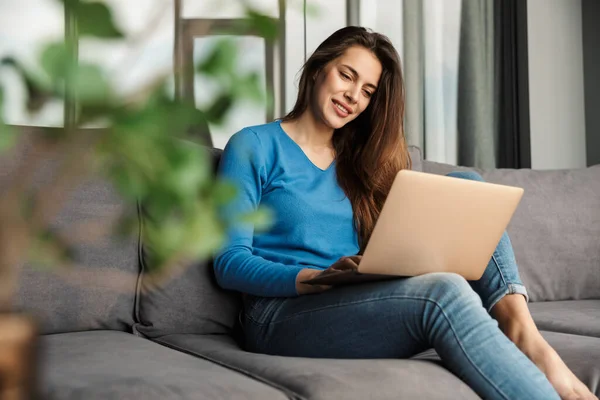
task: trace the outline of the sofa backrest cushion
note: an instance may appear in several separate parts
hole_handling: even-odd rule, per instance
[[[16,295],[16,308],[36,316],[41,334],[103,329],[125,331],[130,331],[133,323],[135,295],[139,273],[138,253],[139,232],[132,237],[115,236],[113,228],[120,213],[127,210],[137,222],[137,205],[127,208],[110,183],[100,177],[88,176],[66,192],[59,211],[51,221],[51,228],[71,243],[74,263],[45,266],[28,262],[20,265]],[[42,134],[39,128],[22,128],[18,146],[3,156],[0,165],[0,192],[6,190],[16,170],[26,160],[40,162],[35,166],[33,188],[53,182],[58,163],[57,152],[32,146],[32,139]]]
[[[140,323],[135,326],[136,331],[148,337],[154,338],[175,333],[208,334],[235,333],[234,328],[241,305],[241,298],[239,293],[224,290],[218,286],[215,279],[211,260],[192,262],[182,268],[182,272],[165,284],[154,286],[142,275],[137,311],[137,318]],[[414,169],[420,171],[422,167],[422,158],[420,148],[411,145],[409,149]],[[147,242],[142,245],[142,265],[152,262],[152,248]],[[222,151],[218,149],[207,149],[198,147],[199,151],[209,151],[211,155],[215,171]]]
[[[525,190],[523,198],[507,229],[513,245],[521,277],[527,288],[532,301],[539,301],[600,298],[600,164],[589,168],[562,170],[501,169],[481,170],[474,169],[488,182],[521,187]],[[463,170],[467,168],[424,161],[424,172],[444,174],[454,170]]]
[[[410,146],[408,147],[410,156],[412,163],[412,167],[411,169],[415,171],[422,171],[423,169],[423,163],[422,152],[420,148],[416,146]]]
[[[153,338],[175,333],[196,334],[215,334],[232,333],[241,301],[239,294],[221,289],[217,284],[214,275],[211,260],[200,260],[177,266],[178,273],[165,282],[155,286],[143,270],[136,314],[139,322],[134,329],[145,336]],[[142,268],[152,267],[152,246],[148,243],[144,242],[142,246]],[[208,151],[211,158],[213,171],[215,170],[222,150],[198,147],[198,152]],[[149,217],[142,211],[142,218]]]

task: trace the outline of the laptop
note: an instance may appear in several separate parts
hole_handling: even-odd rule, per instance
[[[353,270],[328,270],[303,283],[319,285],[338,285],[414,276],[435,272],[450,272],[459,274],[468,280],[479,280],[483,274],[524,193],[521,188],[402,169],[396,176],[392,186],[357,269]]]

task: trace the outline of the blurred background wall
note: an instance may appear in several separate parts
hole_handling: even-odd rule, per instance
[[[526,89],[515,97],[520,114],[513,125],[494,131],[506,118],[495,109],[498,96],[498,65],[507,58],[497,52],[498,31],[503,25],[496,14],[511,1],[505,0],[264,0],[251,0],[252,4],[271,17],[284,20],[283,52],[276,54],[283,73],[283,88],[278,88],[280,111],[287,111],[293,106],[297,92],[298,73],[306,57],[333,31],[348,24],[359,24],[388,35],[403,58],[407,90],[407,136],[410,143],[421,146],[430,160],[464,165],[526,167],[539,169],[580,167],[600,163],[600,48],[599,37],[600,3],[596,0],[526,0],[526,7],[515,8],[526,21],[518,23],[527,32],[518,61],[525,66],[526,78],[517,83]],[[103,65],[122,92],[126,93],[147,83],[156,75],[173,69],[174,15],[172,0],[106,0],[111,6],[121,27],[136,39],[126,43],[81,40],[79,50],[80,59],[93,60]],[[15,54],[25,63],[32,63],[41,44],[64,36],[64,16],[61,4],[54,0],[0,0],[0,55]],[[62,103],[53,103],[35,118],[27,115],[23,107],[23,87],[9,71],[0,71],[0,78],[12,102],[6,105],[5,113],[9,124],[61,126],[63,122]],[[214,146],[222,148],[233,133],[245,126],[266,122],[264,107],[249,104],[236,107],[221,127],[209,127]],[[236,0],[216,1],[184,0],[181,18],[187,19],[240,18],[243,9]],[[238,37],[237,41],[243,50],[239,63],[240,70],[266,70],[265,43],[257,37]],[[194,82],[195,102],[202,105],[217,89],[197,77]],[[194,58],[199,60],[216,38],[194,38]],[[490,104],[471,115],[469,104]],[[509,155],[502,154],[504,143]],[[262,74],[265,85],[268,77]]]

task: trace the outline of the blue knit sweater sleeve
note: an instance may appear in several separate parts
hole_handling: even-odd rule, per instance
[[[296,285],[296,277],[303,267],[273,262],[253,254],[253,239],[254,229],[252,225],[237,223],[229,230],[227,242],[215,257],[214,270],[218,284],[224,288],[263,297],[288,297],[297,296]],[[234,220],[245,213],[256,210],[261,200],[262,190],[267,179],[268,157],[261,145],[259,136],[250,128],[246,128],[231,137],[223,152],[218,170],[218,176],[235,184],[238,189],[238,197],[222,210],[223,215]]]

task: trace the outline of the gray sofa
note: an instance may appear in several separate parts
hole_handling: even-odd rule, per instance
[[[64,274],[30,265],[22,266],[17,297],[19,308],[36,316],[40,325],[39,388],[43,399],[419,399],[474,399],[479,398],[467,385],[450,373],[432,349],[409,360],[352,360],[289,358],[250,353],[241,349],[237,324],[241,300],[238,294],[221,290],[214,282],[210,262],[197,262],[162,287],[152,287],[143,277],[150,249],[135,235],[127,238],[110,237],[92,241],[81,238],[74,251],[81,265]],[[509,228],[524,280],[531,297],[530,309],[545,337],[579,378],[596,393],[600,395],[600,169],[600,165],[584,169],[555,171],[501,170],[479,171],[487,181],[525,187],[525,195]],[[56,222],[56,230],[85,219],[107,225],[124,206],[110,185],[101,179],[91,179],[74,190]],[[439,174],[462,168],[422,160],[419,149],[411,147],[414,169]],[[0,185],[19,161],[18,157],[0,162]],[[46,181],[53,164],[52,155],[39,153],[44,162],[38,181]],[[216,162],[220,151],[212,150]]]

